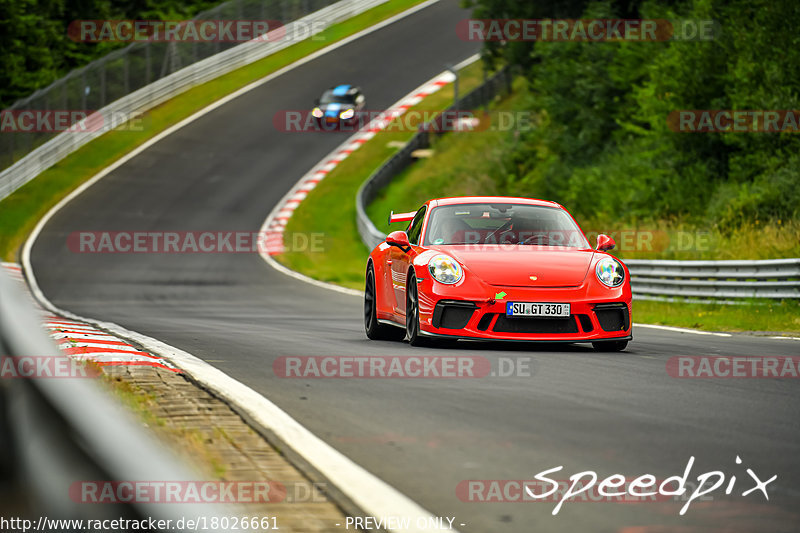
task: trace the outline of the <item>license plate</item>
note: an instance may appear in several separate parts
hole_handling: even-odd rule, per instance
[[[565,318],[570,316],[570,303],[545,303],[523,302],[507,302],[506,315],[509,317],[542,317]]]

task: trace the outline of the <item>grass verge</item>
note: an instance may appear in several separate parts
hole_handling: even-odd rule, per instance
[[[142,131],[127,131],[122,128],[106,133],[47,170],[0,202],[0,259],[14,262],[21,246],[39,219],[60,200],[92,176],[159,133],[217,100],[314,52],[418,4],[423,0],[391,0],[386,3],[328,28],[313,39],[302,41],[252,64],[193,88],[146,113]]]
[[[633,306],[634,322],[682,327],[711,331],[748,332],[796,335],[800,333],[800,303],[787,300],[769,303],[755,302],[749,305],[699,304],[695,303],[648,301],[635,300]]]
[[[199,432],[174,423],[168,424],[166,420],[154,413],[158,405],[158,400],[154,394],[148,393],[138,385],[113,374],[102,373],[105,388],[113,395],[140,420],[142,424],[156,432],[162,440],[170,444],[193,459],[196,468],[202,468],[215,479],[221,479],[226,475],[225,459],[208,444],[208,439]],[[215,431],[220,432],[219,427]],[[221,439],[225,435],[219,435]]]

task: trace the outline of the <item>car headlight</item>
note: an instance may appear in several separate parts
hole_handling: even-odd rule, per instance
[[[596,275],[599,281],[605,285],[613,288],[621,286],[625,279],[625,274],[623,266],[616,260],[610,257],[607,257],[600,260],[596,266]]]
[[[428,265],[428,269],[433,278],[437,281],[444,284],[454,284],[461,280],[463,276],[463,270],[461,266],[456,260],[449,256],[442,254],[432,257]]]
[[[355,109],[349,109],[342,111],[339,115],[341,119],[349,119],[353,117],[355,113]]]
[[[312,111],[312,116],[314,116],[316,118],[322,118],[323,116],[323,112],[319,107],[315,107]]]

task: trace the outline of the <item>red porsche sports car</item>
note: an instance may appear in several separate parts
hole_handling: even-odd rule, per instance
[[[572,217],[561,205],[548,201],[508,197],[460,197],[430,200],[417,211],[390,215],[390,222],[410,222],[406,231],[394,231],[371,252],[367,265],[364,309],[366,334],[371,339],[407,339],[416,347],[435,337],[522,341],[591,342],[597,351],[622,351],[631,339],[631,292],[628,268],[620,261],[606,252],[616,245],[610,237],[599,234],[595,250],[591,248],[584,234]]]

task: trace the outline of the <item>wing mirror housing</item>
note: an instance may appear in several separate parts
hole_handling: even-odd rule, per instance
[[[616,244],[613,238],[607,235],[603,234],[599,234],[597,237],[596,249],[599,251],[607,251],[615,248]]]
[[[410,251],[411,247],[408,237],[407,232],[400,230],[388,234],[385,240],[388,245],[397,247],[406,252]]]

